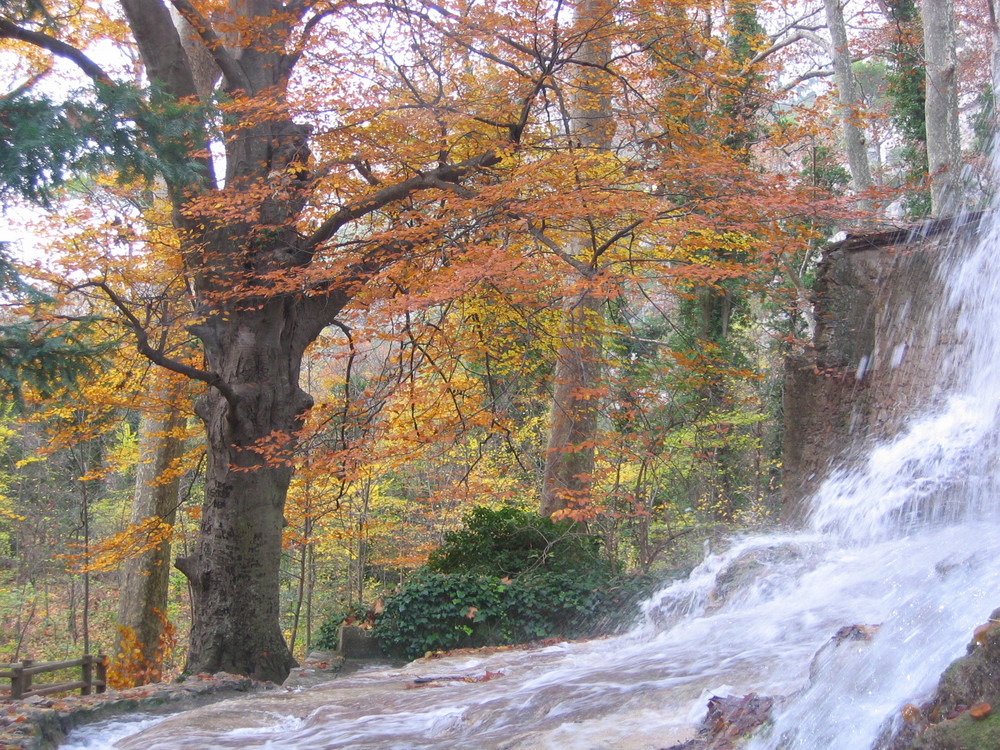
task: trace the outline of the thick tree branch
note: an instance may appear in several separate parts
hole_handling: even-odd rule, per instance
[[[180,37],[168,10],[161,0],[120,0],[133,35],[138,45],[149,79],[164,84],[168,92],[178,99],[196,96],[197,92],[190,66],[182,46]]]
[[[626,225],[613,234],[597,248],[596,252],[597,256],[602,255],[619,241],[629,235],[643,224],[646,220],[638,219]]]
[[[333,237],[337,231],[347,224],[391,204],[399,201],[417,192],[434,188],[440,189],[443,185],[448,184],[450,189],[455,189],[462,178],[475,171],[496,165],[502,160],[494,151],[488,151],[455,165],[444,164],[432,170],[383,188],[361,200],[343,207],[327,219],[306,241],[304,245],[305,252],[312,254],[319,245]]]
[[[22,29],[15,24],[5,19],[0,19],[0,38],[7,38],[26,42],[72,62],[91,79],[100,84],[111,85],[114,83],[103,69],[80,50],[70,45],[44,33]]]
[[[585,278],[590,278],[594,273],[594,269],[587,264],[577,259],[565,252],[559,244],[544,234],[544,230],[534,225],[530,220],[525,219],[530,235],[565,262],[572,267]]]
[[[233,57],[224,45],[223,41],[212,28],[207,19],[187,0],[170,0],[172,5],[199,35],[230,87],[250,92],[251,87],[250,82],[243,68],[237,59]]]
[[[95,281],[75,287],[76,290],[91,287],[100,289],[125,318],[136,339],[136,345],[138,352],[154,363],[166,369],[196,380],[203,382],[219,391],[234,410],[239,402],[238,396],[226,382],[216,373],[201,370],[168,357],[160,350],[150,345],[148,334],[140,320],[136,317],[122,298],[105,282]]]
[[[778,92],[783,94],[794,89],[806,81],[814,78],[825,77],[830,77],[834,73],[832,69],[822,69],[808,72],[797,77],[791,81],[781,86]]]

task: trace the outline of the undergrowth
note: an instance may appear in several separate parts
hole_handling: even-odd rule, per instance
[[[385,651],[413,659],[428,652],[458,648],[521,643],[554,637],[577,638],[617,632],[633,622],[636,602],[648,594],[653,584],[649,577],[617,575],[601,553],[599,539],[568,522],[555,522],[526,511],[509,508],[495,510],[479,506],[464,518],[464,527],[447,535],[444,545],[430,556],[429,562],[406,581],[398,591],[387,598],[374,626]]]

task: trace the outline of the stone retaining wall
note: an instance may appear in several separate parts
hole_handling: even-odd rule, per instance
[[[848,239],[829,248],[822,259],[814,289],[814,309],[818,326],[811,347],[787,361],[783,400],[784,404],[783,517],[792,523],[802,521],[805,499],[810,496],[834,467],[846,466],[865,453],[872,443],[896,435],[910,415],[927,407],[948,383],[939,366],[941,350],[957,345],[953,324],[954,314],[946,303],[940,269],[953,261],[978,237],[985,214],[974,214],[958,220],[940,220],[914,229],[898,230]]]

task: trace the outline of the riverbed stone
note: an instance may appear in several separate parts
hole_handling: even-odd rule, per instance
[[[770,719],[778,701],[772,697],[751,693],[741,696],[712,696],[707,703],[708,710],[696,737],[664,748],[664,750],[734,750],[759,727]]]

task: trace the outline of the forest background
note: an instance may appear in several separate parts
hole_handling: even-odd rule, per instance
[[[381,606],[476,509],[520,509],[553,521],[545,550],[560,537],[595,539],[601,563],[616,575],[670,576],[718,529],[775,522],[781,478],[782,383],[785,358],[809,346],[815,323],[808,295],[818,259],[830,237],[986,204],[998,31],[993,0],[838,2],[719,0],[372,2],[126,0],[122,2],[2,0],[0,185],[11,226],[32,240],[4,245],[0,375],[7,397],[0,415],[0,660],[57,659],[87,651],[112,653],[120,684],[216,668],[279,680],[323,636],[321,625]]]

